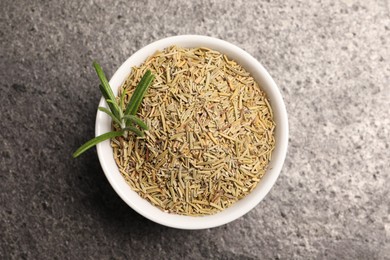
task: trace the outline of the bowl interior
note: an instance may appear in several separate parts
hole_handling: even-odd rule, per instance
[[[113,152],[108,140],[97,145],[97,149],[100,162],[104,172],[111,185],[121,198],[133,209],[145,217],[160,224],[176,228],[185,229],[201,229],[214,227],[225,224],[236,219],[249,211],[261,201],[269,191],[274,184],[281,170],[286,155],[288,138],[288,130],[287,115],[283,99],[277,86],[269,74],[259,62],[245,51],[230,43],[210,37],[193,35],[182,35],[163,39],[155,42],[141,49],[124,62],[114,75],[109,82],[115,94],[117,93],[119,88],[130,73],[133,66],[140,66],[148,57],[156,52],[172,45],[177,45],[183,47],[207,47],[218,51],[225,54],[231,59],[235,60],[251,74],[268,96],[274,115],[274,119],[276,124],[275,133],[275,149],[272,154],[272,159],[266,173],[257,186],[251,193],[228,208],[214,215],[198,217],[184,216],[173,214],[165,213],[142,198],[135,192],[129,186],[121,175],[113,158]],[[96,119],[96,136],[107,132],[111,130],[111,119],[105,114],[98,111]],[[103,97],[98,105],[107,107]]]

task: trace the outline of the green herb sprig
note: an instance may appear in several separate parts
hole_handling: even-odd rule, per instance
[[[93,62],[93,65],[99,78],[101,84],[99,86],[100,90],[108,105],[109,109],[102,107],[97,108],[101,111],[109,115],[115,123],[119,125],[120,129],[119,131],[112,131],[93,138],[84,144],[73,153],[73,158],[77,157],[88,149],[105,140],[120,136],[124,136],[127,137],[129,131],[132,132],[138,136],[143,136],[143,130],[148,130],[148,126],[140,118],[136,116],[137,111],[148,88],[154,79],[154,75],[149,70],[144,74],[131,97],[129,102],[126,107],[124,105],[125,91],[123,90],[118,103],[115,97],[107,79],[101,67],[97,62]]]

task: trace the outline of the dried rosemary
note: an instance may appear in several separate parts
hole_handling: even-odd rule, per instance
[[[134,67],[120,90],[124,97],[124,103],[131,101],[130,97],[144,72],[149,70],[157,76],[145,96],[138,112],[139,118],[144,119],[150,130],[145,132],[145,137],[123,136],[113,138],[111,144],[114,151],[114,157],[123,176],[134,191],[164,211],[178,214],[196,216],[213,214],[228,207],[251,192],[256,186],[265,172],[275,145],[274,132],[275,126],[271,107],[265,93],[260,88],[251,75],[235,62],[219,52],[206,48],[197,48],[189,49],[172,46],[164,50],[157,52],[146,60],[140,67]]]

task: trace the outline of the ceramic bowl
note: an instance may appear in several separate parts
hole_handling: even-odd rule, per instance
[[[237,62],[247,70],[251,74],[268,96],[274,115],[274,119],[276,124],[275,133],[276,144],[272,155],[272,159],[264,176],[253,191],[248,195],[234,204],[230,207],[214,215],[197,217],[185,216],[163,212],[159,208],[155,207],[132,190],[120,173],[113,157],[113,151],[108,140],[97,145],[98,156],[103,170],[109,182],[118,195],[134,210],[145,217],[153,221],[166,226],[182,229],[201,229],[210,228],[222,225],[232,221],[244,215],[256,206],[266,195],[270,190],[276,181],[281,171],[286,155],[288,140],[288,122],[286,109],[280,92],[276,84],[264,67],[253,57],[245,51],[238,47],[232,44],[222,40],[210,37],[194,35],[181,35],[167,38],[153,42],[135,53],[124,62],[115,73],[109,82],[112,88],[114,93],[118,93],[118,89],[128,76],[133,66],[139,66],[145,61],[147,57],[153,54],[158,50],[162,50],[167,47],[173,45],[184,47],[207,47],[218,51],[226,55]],[[102,112],[98,111],[96,119],[96,137],[111,130],[111,118]],[[108,107],[102,97],[99,106]]]

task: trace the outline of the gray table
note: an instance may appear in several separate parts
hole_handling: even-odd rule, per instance
[[[389,1],[355,1],[351,0],[337,1],[226,1],[96,1],[17,1],[1,0],[0,5],[0,104],[1,108],[0,133],[1,172],[0,181],[0,259],[7,259],[202,259],[390,259],[390,219],[389,215],[390,159],[390,24]],[[100,96],[97,86],[98,82],[91,65],[92,60],[98,60],[110,76],[124,60],[141,47],[157,39],[179,34],[199,34],[217,37],[238,45],[256,57],[269,71],[279,86],[286,102],[290,123],[290,142],[286,163],[276,185],[261,204],[245,216],[227,225],[210,230],[184,231],[169,228],[150,222],[133,211],[118,197],[108,183],[100,167],[95,150],[90,151],[74,161],[70,154],[83,142],[94,135],[95,113]]]

